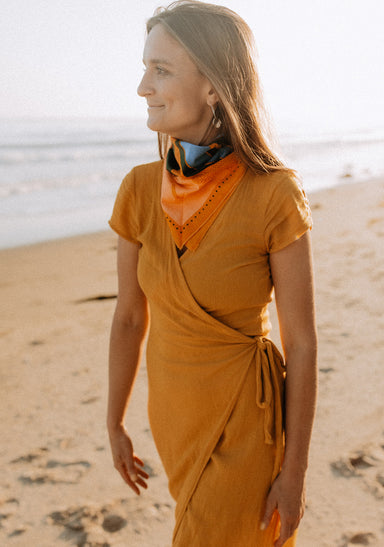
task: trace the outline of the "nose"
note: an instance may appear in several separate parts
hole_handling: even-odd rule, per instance
[[[137,90],[137,94],[142,97],[145,97],[152,93],[152,89],[150,85],[148,73],[144,73],[144,74],[138,86]]]

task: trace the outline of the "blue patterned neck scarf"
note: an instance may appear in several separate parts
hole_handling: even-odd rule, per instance
[[[220,138],[215,142],[206,146],[195,145],[190,143],[171,138],[172,145],[168,152],[166,160],[166,167],[168,171],[174,174],[181,174],[186,177],[190,177],[199,173],[207,167],[221,160],[233,152],[232,147],[228,145]]]

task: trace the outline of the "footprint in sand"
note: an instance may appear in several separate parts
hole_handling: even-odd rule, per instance
[[[87,404],[91,404],[101,399],[101,397],[99,396],[92,396],[92,397],[81,400],[81,404],[85,405]]]
[[[160,463],[155,462],[151,460],[145,460],[144,463],[144,471],[148,473],[149,477],[154,477],[159,476],[162,472],[162,468]]]
[[[20,503],[17,498],[9,498],[5,499],[0,499],[0,530],[6,533],[8,537],[14,537],[18,536],[22,534],[26,531],[26,527],[23,526],[16,522],[19,520],[18,518],[17,510]]]
[[[26,532],[27,529],[24,527],[21,527],[17,528],[10,533],[9,532],[8,537],[14,537],[19,536]]]
[[[44,345],[45,342],[42,340],[38,339],[34,339],[29,342],[29,345],[34,346]]]
[[[360,532],[355,534],[347,535],[343,535],[341,547],[349,547],[353,545],[362,545],[367,546],[375,544],[377,539],[373,533],[369,532]]]
[[[102,294],[102,295],[93,296],[84,298],[77,300],[73,303],[78,304],[79,304],[91,302],[107,300],[113,300],[117,298],[117,294],[108,294],[106,295]]]
[[[42,458],[49,450],[45,447],[41,447],[32,452],[25,455],[19,457],[15,459],[10,462],[11,464],[24,463],[30,463],[34,461]]]
[[[60,511],[56,511],[47,516],[47,523],[55,525],[62,526],[64,529],[60,537],[64,539],[73,541],[80,547],[91,545],[101,545],[106,547],[110,545],[102,531],[112,532],[116,532],[121,529],[126,525],[126,521],[121,515],[111,514],[104,515],[103,508],[82,506]]]
[[[60,462],[53,460],[48,460],[43,467],[50,470],[54,468],[54,471],[42,471],[38,470],[22,474],[18,479],[25,484],[77,484],[87,469],[91,467],[90,463],[85,461],[71,462]]]
[[[100,546],[108,547],[111,543],[109,537],[124,529],[124,539],[129,543],[129,537],[137,537],[147,532],[148,528],[148,519],[153,518],[162,521],[171,517],[173,508],[168,504],[158,503],[148,504],[148,500],[139,500],[130,498],[117,500],[104,506],[89,506],[71,507],[67,509],[52,512],[47,517],[47,523],[64,528],[59,538],[72,541],[79,547]]]
[[[336,475],[347,478],[354,477],[359,478],[367,489],[379,500],[384,499],[384,444],[377,443],[366,445],[361,449],[356,451],[348,456],[331,463],[331,468]]]
[[[73,448],[77,445],[77,443],[76,439],[71,437],[66,437],[68,438],[61,438],[56,440],[55,443],[55,448],[57,448],[61,451],[63,450],[67,450]]]
[[[30,463],[34,465],[35,469],[26,472],[19,476],[18,480],[27,485],[46,484],[77,484],[79,480],[91,467],[91,463],[85,460],[73,461],[61,461],[48,458],[48,448],[40,448],[40,449],[17,458],[9,462],[12,464]]]
[[[0,513],[0,529],[5,527],[6,524],[8,519],[12,516],[12,512],[8,512],[7,509],[2,507]]]

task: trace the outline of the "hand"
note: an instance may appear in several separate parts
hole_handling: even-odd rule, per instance
[[[298,526],[301,519],[304,513],[305,503],[305,492],[304,479],[282,470],[273,483],[267,497],[265,511],[261,526],[261,529],[265,529],[269,524],[275,509],[279,513],[281,525],[280,534],[273,547],[283,547],[284,543],[291,537]]]
[[[109,433],[114,466],[119,472],[123,479],[134,492],[138,495],[140,495],[140,491],[139,486],[146,489],[147,485],[144,479],[148,479],[149,475],[142,469],[144,465],[143,461],[134,454],[133,447],[131,440],[123,426],[120,427],[120,428]]]

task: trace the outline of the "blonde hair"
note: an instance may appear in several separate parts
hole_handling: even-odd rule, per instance
[[[237,155],[255,172],[268,173],[279,170],[293,171],[285,166],[273,152],[268,143],[270,126],[263,102],[261,87],[254,59],[254,45],[252,31],[240,16],[228,8],[195,0],[177,0],[165,8],[159,8],[147,22],[147,34],[159,23],[183,46],[195,63],[200,71],[212,84],[219,98],[219,102],[216,108],[216,115],[222,122],[221,134],[225,136]],[[158,132],[160,158],[166,155],[168,136]]]

